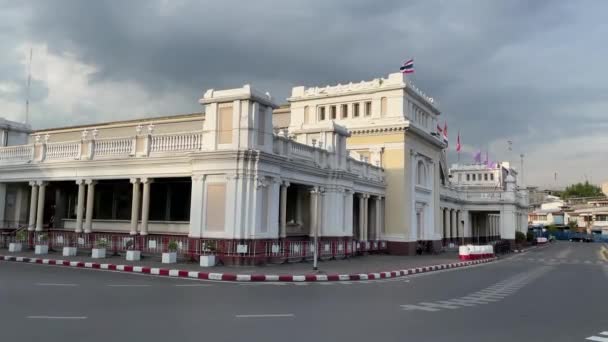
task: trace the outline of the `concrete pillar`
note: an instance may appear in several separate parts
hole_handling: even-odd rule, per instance
[[[359,222],[358,227],[359,225],[358,240],[364,241],[365,237],[364,233],[365,227],[365,223],[364,225],[365,219],[365,209],[364,194],[360,194],[359,197]]]
[[[375,240],[380,240],[381,238],[382,213],[381,206],[382,208],[382,198],[381,196],[377,196],[375,200]]]
[[[354,238],[353,231],[353,191],[350,189],[346,189],[344,192],[344,220],[343,218],[344,226],[344,230],[345,236],[349,236]]]
[[[150,184],[152,180],[148,178],[142,178],[141,181],[143,185],[143,196],[142,201],[141,220],[140,235],[147,235],[148,233],[149,206],[150,198]]]
[[[28,231],[32,231],[35,229],[36,219],[37,208],[38,198],[38,186],[36,182],[34,181],[30,181],[29,183],[31,187],[30,207],[28,227]]]
[[[131,178],[130,181],[132,184],[132,201],[130,229],[130,235],[137,235],[137,229],[139,217],[140,193],[140,182],[138,178]]]
[[[37,208],[36,223],[35,230],[37,231],[41,231],[43,230],[45,195],[47,182],[40,181],[38,184],[39,189],[38,190],[38,201]]]
[[[82,233],[83,229],[83,218],[84,214],[85,196],[85,183],[83,179],[80,179],[75,182],[78,186],[77,204],[76,213],[76,222],[75,233]]]
[[[14,217],[16,227],[19,227],[21,220],[22,215],[21,214],[22,203],[23,203],[24,190],[21,183],[19,183],[17,189],[15,202],[14,213],[13,217]]]
[[[313,237],[317,236],[318,218],[318,197],[319,191],[318,187],[313,187],[310,191],[310,202],[311,200],[310,209],[310,229],[309,236]]]
[[[94,192],[96,181],[91,179],[87,179],[86,182],[87,186],[87,190],[86,211],[84,229],[84,233],[92,233],[92,222],[94,206]]]
[[[4,224],[5,217],[6,197],[6,187],[7,189],[6,183],[0,183],[0,225],[2,225],[6,226],[5,222]]]
[[[287,189],[291,183],[284,181],[280,186],[280,212],[279,233],[279,237],[283,239],[286,238],[287,233],[286,230],[286,226],[287,222],[286,218],[287,202]]]
[[[364,217],[365,215],[364,224],[364,230],[365,241],[369,240],[369,196],[367,193],[364,197]]]

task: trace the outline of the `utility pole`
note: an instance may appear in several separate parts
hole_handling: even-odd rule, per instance
[[[521,172],[521,187],[523,188],[525,183],[524,180],[524,154],[520,154]]]
[[[32,60],[33,50],[31,47],[30,49],[29,61],[28,66],[28,72],[26,90],[26,99],[25,118],[25,122],[26,126],[29,122],[29,101],[30,95],[31,75],[31,68]]]

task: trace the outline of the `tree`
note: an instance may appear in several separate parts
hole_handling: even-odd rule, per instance
[[[603,196],[603,192],[599,187],[589,183],[587,180],[583,183],[577,183],[566,187],[566,188],[561,195],[562,199],[565,199],[575,197],[596,197]]]

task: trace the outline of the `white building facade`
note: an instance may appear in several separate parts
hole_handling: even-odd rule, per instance
[[[213,243],[213,252],[223,255],[226,262],[241,260],[267,261],[273,258],[306,258],[315,247],[326,257],[366,252],[385,248],[396,254],[413,254],[421,241],[437,248],[447,241],[455,243],[471,242],[480,237],[512,239],[526,217],[521,213],[527,202],[525,192],[517,189],[512,168],[504,167],[494,171],[497,188],[490,192],[485,184],[465,184],[454,180],[460,178],[458,169],[448,170],[445,156],[446,142],[435,133],[440,112],[434,100],[412,85],[402,73],[371,81],[324,87],[294,87],[288,106],[278,107],[270,97],[247,86],[225,90],[208,90],[200,100],[204,113],[31,131],[26,126],[5,122],[1,125],[0,170],[0,221],[4,229],[25,229],[33,236],[48,234],[57,245],[67,241],[89,247],[101,238],[110,239],[115,249],[122,249],[130,238],[141,248],[156,251],[165,248],[169,239],[178,240],[184,253],[201,254]],[[316,247],[310,243],[310,237],[318,237],[321,243]]]

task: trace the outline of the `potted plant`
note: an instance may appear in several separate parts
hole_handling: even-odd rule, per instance
[[[520,231],[516,231],[515,235],[516,251],[520,251],[522,248],[522,244],[525,243],[526,239],[526,234]]]
[[[177,257],[177,251],[179,247],[177,242],[174,240],[170,240],[167,246],[167,248],[168,252],[166,252],[162,253],[162,263],[176,263]]]
[[[108,245],[107,239],[103,238],[95,241],[95,246],[92,250],[92,258],[98,259],[107,257],[106,256],[106,249]]]
[[[49,250],[48,241],[48,235],[44,233],[42,233],[37,236],[37,238],[35,246],[35,254],[39,255],[48,254],[48,248]]]
[[[9,252],[21,252],[23,247],[23,243],[27,241],[27,232],[24,230],[20,230],[16,232],[15,237],[15,241],[10,243],[9,246]]]
[[[204,243],[203,242],[203,247],[202,254],[200,257],[200,266],[203,267],[210,267],[215,266],[216,262],[216,254],[215,256],[216,248],[216,241],[208,241]]]
[[[137,261],[141,259],[141,251],[135,249],[135,244],[133,239],[129,239],[126,243],[125,246],[127,249],[126,256],[126,260],[131,261]]]
[[[64,246],[63,249],[63,256],[76,256],[77,252],[77,248],[75,245],[74,240],[72,236],[71,235],[68,239],[68,246]]]

